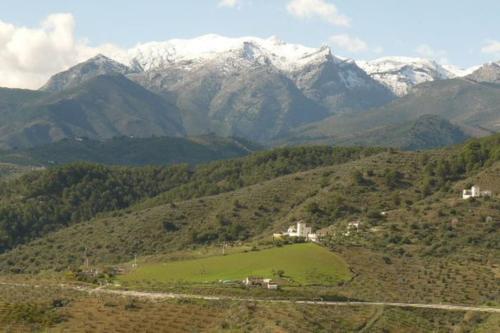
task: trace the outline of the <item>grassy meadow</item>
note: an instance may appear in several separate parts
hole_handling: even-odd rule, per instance
[[[272,278],[277,271],[284,271],[284,277],[295,283],[306,285],[318,284],[323,285],[332,285],[344,280],[348,280],[351,276],[348,266],[342,258],[322,247],[315,244],[307,243],[274,248],[263,250],[197,259],[151,264],[146,264],[126,275],[120,277],[121,281],[132,282],[146,280],[152,280],[165,283],[176,282],[196,283],[215,282],[222,280],[242,280],[248,276],[259,276]]]

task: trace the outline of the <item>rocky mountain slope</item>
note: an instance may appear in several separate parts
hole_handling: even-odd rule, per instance
[[[122,74],[124,75],[131,72],[130,68],[122,64],[112,60],[102,55],[98,55],[67,70],[52,76],[48,82],[44,86],[40,88],[41,91],[54,92],[60,92],[69,88],[73,88],[86,81],[100,75]]]
[[[199,38],[142,44],[130,50],[120,59],[123,64],[105,56],[99,55],[52,77],[39,92],[0,89],[0,114],[4,122],[0,126],[0,147],[26,147],[57,141],[63,138],[85,136],[94,139],[103,139],[123,135],[141,137],[182,135],[195,136],[213,133],[217,135],[242,137],[262,144],[304,142],[327,136],[342,140],[359,130],[374,130],[386,125],[395,125],[414,120],[425,114],[436,114],[461,126],[469,127],[469,134],[478,135],[496,131],[496,101],[493,97],[498,76],[498,63],[486,64],[460,82],[451,78],[469,73],[428,60],[394,57],[359,63],[334,55],[328,47],[313,48],[283,42],[276,38],[263,39],[254,37],[228,38],[216,35],[206,35]],[[477,90],[472,83],[491,84]]]
[[[185,135],[179,110],[173,105],[137,84],[118,74],[93,77],[77,86],[52,94],[47,93],[19,92],[22,96],[27,95],[31,96],[35,94],[37,98],[19,98],[12,104],[0,108],[0,112],[3,121],[0,130],[0,146],[5,148],[12,147],[28,147],[56,141],[69,137],[85,137],[97,139],[104,139],[122,135],[131,136],[148,137],[153,135],[162,136],[180,136]]]
[[[369,76],[352,61],[335,57],[327,47],[316,49],[282,42],[276,38],[262,39],[250,37],[232,39],[214,35],[208,35],[189,40],[176,40],[141,45],[129,51],[128,67],[123,66],[108,58],[99,56],[53,77],[44,90],[60,90],[91,77],[116,70],[150,90],[161,95],[179,107],[187,132],[192,135],[214,132],[221,135],[237,135],[260,141],[265,141],[283,135],[289,128],[321,119],[332,113],[364,109],[385,104],[394,98],[391,92]]]
[[[177,91],[177,86],[168,83],[173,79],[187,81],[192,81],[191,76],[221,80],[214,92],[224,94],[224,90],[231,87],[231,77],[250,70],[263,67],[270,71],[277,72],[291,80],[294,84],[305,96],[327,108],[331,112],[337,112],[346,109],[357,109],[380,105],[385,103],[393,98],[392,94],[358,67],[355,62],[333,55],[329,47],[312,48],[286,43],[275,37],[263,39],[253,37],[235,38],[228,38],[216,35],[208,35],[189,40],[173,40],[161,43],[151,43],[140,46],[130,51],[130,65],[135,70],[141,70],[146,73],[154,73],[155,81],[151,81],[151,75],[146,75],[147,79],[144,83],[156,91],[163,92]],[[206,70],[200,74],[200,66]]]
[[[472,80],[478,82],[486,82],[500,84],[500,62],[492,62],[483,65],[466,77]]]

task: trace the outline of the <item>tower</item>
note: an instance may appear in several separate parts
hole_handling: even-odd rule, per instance
[[[304,222],[300,221],[298,222],[297,223],[297,236],[300,237],[305,237],[307,236],[306,231],[306,226]]]
[[[477,198],[475,197],[479,197],[481,196],[480,187],[478,186],[472,186],[471,191],[472,197]]]

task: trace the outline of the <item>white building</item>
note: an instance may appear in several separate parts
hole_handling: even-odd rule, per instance
[[[250,287],[260,287],[268,289],[275,290],[279,289],[279,285],[271,279],[267,278],[257,277],[253,277],[251,276],[246,278],[246,279],[242,281],[245,286]]]
[[[351,236],[351,231],[355,230],[354,231],[358,232],[361,225],[361,223],[358,219],[358,221],[349,222],[347,226],[347,230],[344,234],[344,236]]]
[[[290,226],[287,231],[288,232],[275,234],[272,236],[275,238],[280,238],[284,236],[293,237],[299,237],[304,238],[308,241],[317,242],[318,238],[317,234],[312,232],[312,228],[311,227],[307,227],[306,223],[302,221],[298,221],[296,225],[297,226]]]
[[[348,228],[349,230],[354,229],[359,230],[359,228],[361,224],[361,222],[359,221],[352,221],[354,222],[349,222],[348,224]]]
[[[475,198],[483,197],[492,195],[492,192],[490,191],[481,191],[479,186],[475,185],[470,188],[472,189],[464,189],[462,194],[462,198],[464,199]]]

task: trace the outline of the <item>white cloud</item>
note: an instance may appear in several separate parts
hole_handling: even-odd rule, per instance
[[[332,3],[330,3],[325,0],[293,0],[287,4],[287,8],[288,12],[294,16],[303,19],[316,18],[320,18],[329,23],[334,25],[347,27],[350,26],[350,18],[342,14],[340,14],[336,6]]]
[[[434,60],[442,64],[449,64],[449,61],[447,57],[447,52],[444,50],[437,50],[431,47],[430,45],[426,44],[420,44],[415,50],[418,55],[425,58],[432,60]]]
[[[51,14],[36,28],[20,27],[0,21],[0,86],[7,87],[17,87],[35,89],[43,85],[50,76],[58,72],[66,69],[99,53],[103,53],[116,56],[119,60],[123,51],[117,47],[111,44],[102,45],[98,47],[90,47],[86,41],[76,40],[74,35],[75,21],[72,14]]]
[[[352,53],[364,52],[369,50],[369,47],[367,43],[359,38],[351,36],[347,34],[340,34],[331,36],[329,40],[334,46]],[[383,52],[377,48],[376,51]]]
[[[499,56],[500,58],[500,41],[492,40],[487,40],[485,44],[486,45],[481,48],[481,52],[487,54],[492,54],[495,56]]]
[[[219,7],[223,7],[234,8],[240,5],[241,5],[241,0],[220,0],[218,4]]]

